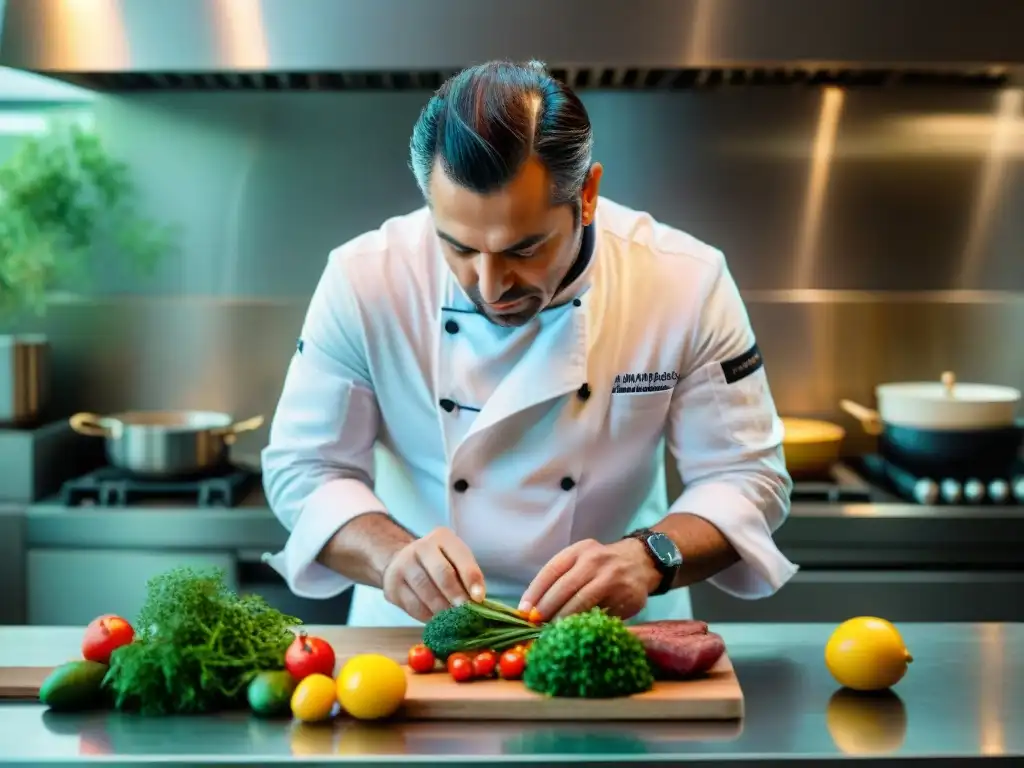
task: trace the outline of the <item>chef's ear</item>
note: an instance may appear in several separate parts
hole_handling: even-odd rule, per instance
[[[581,191],[581,217],[583,226],[588,226],[593,222],[599,196],[599,187],[601,178],[603,174],[603,166],[599,163],[594,163],[591,167],[586,180]]]

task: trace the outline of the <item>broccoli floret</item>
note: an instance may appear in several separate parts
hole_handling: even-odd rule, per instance
[[[434,615],[424,628],[422,638],[425,645],[441,660],[446,660],[449,655],[463,649],[463,645],[469,640],[482,634],[487,628],[487,622],[483,617],[462,605],[446,609]]]
[[[494,601],[486,600],[481,603],[470,602],[443,610],[430,619],[424,627],[422,638],[424,644],[443,662],[453,653],[486,649],[499,651],[535,638],[540,632],[540,628],[517,615],[517,611]]]
[[[546,626],[528,652],[524,681],[526,687],[538,693],[549,696],[588,698],[606,698],[631,695],[649,690],[654,685],[654,677],[642,644],[620,619],[609,615],[601,609],[595,608],[590,611],[566,617]]]

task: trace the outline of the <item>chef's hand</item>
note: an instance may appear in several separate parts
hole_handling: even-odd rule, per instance
[[[410,542],[396,553],[385,568],[382,575],[384,597],[391,603],[399,607],[415,619],[425,622],[440,611],[471,599],[478,601],[485,597],[485,588],[483,575],[471,551],[449,528],[439,527],[423,537]]]
[[[524,593],[520,608],[526,611],[535,606],[543,619],[547,621],[591,609],[596,606],[604,608],[611,614],[627,620],[645,608],[649,593],[657,587],[661,579],[642,543],[634,539],[625,539],[606,546],[594,540],[585,540],[572,545],[561,551],[544,566]]]

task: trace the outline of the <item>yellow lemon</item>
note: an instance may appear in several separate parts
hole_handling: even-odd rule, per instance
[[[388,717],[398,710],[404,700],[407,688],[407,680],[405,670],[394,660],[379,654],[361,654],[353,657],[344,664],[337,678],[337,698],[344,710],[357,719],[370,720]]]
[[[912,658],[896,628],[888,621],[874,617],[857,617],[842,623],[832,634],[825,648],[825,663],[833,677],[842,685],[855,690],[863,691],[882,690],[892,687],[902,679]]]
[[[324,721],[331,717],[336,703],[336,692],[334,682],[330,677],[319,673],[306,676],[296,687],[291,698],[291,710],[294,717],[303,722],[307,723]]]

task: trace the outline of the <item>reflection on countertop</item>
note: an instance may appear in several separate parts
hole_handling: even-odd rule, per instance
[[[639,765],[679,761],[736,765],[753,761],[832,760],[848,758],[1024,757],[1024,631],[1024,624],[910,624],[899,627],[915,659],[907,675],[892,692],[860,695],[838,687],[824,667],[822,653],[833,624],[770,625],[725,624],[714,627],[725,637],[746,697],[746,714],[742,722],[626,723],[395,722],[371,725],[342,719],[323,726],[257,719],[241,713],[207,717],[152,719],[112,714],[55,715],[34,704],[0,704],[0,752],[8,759],[27,763],[88,759],[93,765],[118,762],[197,764],[224,763],[263,765],[301,758],[371,764],[380,762],[512,764],[596,760]],[[74,654],[81,630],[62,628],[0,628],[0,662],[6,665],[56,663]]]

